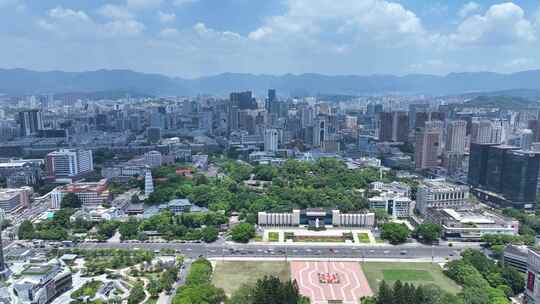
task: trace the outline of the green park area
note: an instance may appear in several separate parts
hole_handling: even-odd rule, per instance
[[[212,282],[216,287],[224,289],[225,293],[229,295],[231,294],[242,285],[248,283],[252,284],[265,276],[275,276],[279,278],[283,281],[289,280],[290,276],[289,264],[285,262],[243,262],[217,262],[212,280]]]
[[[268,241],[271,242],[278,242],[279,240],[279,233],[277,232],[269,232],[268,235]]]
[[[360,243],[369,243],[371,242],[368,234],[366,233],[358,233],[357,235]]]
[[[92,280],[88,282],[87,282],[80,288],[72,293],[71,298],[76,299],[80,297],[86,297],[93,298],[96,294],[99,289],[103,284],[101,281],[96,281]]]
[[[370,286],[373,290],[377,290],[380,283],[384,280],[392,286],[398,280],[404,283],[407,282],[416,285],[424,285],[433,284],[450,293],[457,293],[461,288],[449,278],[445,276],[441,268],[438,264],[424,263],[402,263],[396,262],[392,263],[386,262],[370,262],[368,263],[363,263],[362,268],[368,280]]]
[[[343,236],[295,236],[294,241],[295,242],[317,243],[340,243],[344,242],[344,240]]]

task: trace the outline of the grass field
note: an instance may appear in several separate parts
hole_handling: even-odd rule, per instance
[[[278,242],[279,240],[279,233],[277,232],[269,232],[268,235],[268,241],[271,242]]]
[[[370,239],[367,233],[358,233],[357,235],[360,243],[370,243]]]
[[[439,265],[428,263],[401,263],[397,262],[393,263],[381,262],[370,262],[362,264],[362,268],[373,291],[378,291],[378,286],[383,279],[388,283],[393,285],[395,281],[399,280],[417,285],[434,284],[451,293],[457,293],[460,289],[460,287],[450,279],[445,276]]]
[[[212,280],[215,285],[220,288],[223,288],[228,295],[232,294],[237,288],[246,283],[255,283],[258,279],[262,278],[266,275],[271,275],[279,277],[282,280],[289,280],[290,276],[290,271],[289,264],[285,262],[262,262],[258,261],[256,262],[217,262]]]
[[[295,236],[294,242],[305,242],[312,243],[310,242],[331,243],[339,243],[344,242],[344,238],[343,237],[333,236]]]

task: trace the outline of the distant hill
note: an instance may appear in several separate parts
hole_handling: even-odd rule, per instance
[[[524,98],[536,98],[540,95],[540,69],[510,74],[503,74],[483,72],[473,73],[454,73],[444,76],[413,74],[404,76],[380,75],[359,76],[355,75],[332,76],[317,74],[304,74],[298,75],[288,74],[279,76],[229,73],[192,79],[175,78],[157,74],[140,73],[128,70],[103,70],[84,72],[64,72],[60,71],[40,72],[21,69],[0,69],[0,94],[17,94],[117,92],[159,96],[174,95],[194,96],[200,94],[227,95],[230,91],[251,90],[260,95],[266,94],[267,88],[276,88],[280,96],[324,95],[328,96],[349,95],[354,96],[380,94],[419,94],[440,95],[473,94],[477,92],[505,91],[512,92],[527,92],[532,95]],[[513,96],[513,94],[495,94]]]
[[[540,108],[540,102],[534,101],[527,99],[519,97],[503,96],[480,96],[475,98],[464,103],[463,106],[480,107],[489,107],[505,109],[511,110],[522,109],[536,109]]]

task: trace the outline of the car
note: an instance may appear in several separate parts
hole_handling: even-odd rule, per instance
[[[407,251],[405,250],[401,250],[400,253],[400,255],[406,255],[407,253]]]

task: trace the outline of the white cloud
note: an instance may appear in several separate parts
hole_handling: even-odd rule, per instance
[[[424,35],[425,31],[420,20],[415,13],[406,9],[400,4],[382,0],[344,0],[340,1],[330,0],[287,0],[287,10],[285,14],[271,17],[259,28],[249,34],[250,39],[259,40],[279,36],[285,38],[295,34],[295,39],[299,37],[314,39],[321,35],[334,36],[334,40],[345,39],[361,40],[370,39],[377,41],[383,40],[392,41],[399,39],[418,38]]]
[[[479,12],[481,8],[479,4],[475,2],[468,2],[462,7],[458,13],[458,15],[462,18],[468,17],[470,15]]]
[[[525,13],[522,8],[511,2],[491,6],[484,15],[474,15],[467,18],[458,26],[456,33],[450,35],[450,40],[459,45],[509,45],[526,42],[532,42],[536,40],[536,32],[531,22],[525,17]]]
[[[174,5],[179,7],[196,3],[197,2],[199,2],[199,0],[174,0]]]
[[[103,23],[99,23],[94,20],[86,13],[80,10],[75,10],[59,6],[48,11],[46,18],[41,18],[37,20],[37,24],[40,28],[53,33],[63,38],[70,39],[97,39],[113,37],[130,37],[135,36],[143,32],[145,28],[144,24],[132,19],[126,14],[111,8],[100,11],[99,13],[112,20]]]
[[[254,40],[259,40],[263,39],[267,36],[272,34],[273,31],[272,28],[268,27],[261,27],[254,31],[250,33],[249,32],[248,38]]]
[[[83,11],[64,8],[62,6],[58,6],[58,7],[52,9],[48,11],[48,16],[51,18],[61,20],[65,20],[69,19],[74,20],[79,20],[87,22],[91,21],[90,17]]]
[[[159,19],[161,23],[167,23],[172,22],[176,19],[176,15],[173,13],[167,13],[160,11],[159,10],[158,15]]]
[[[129,8],[138,10],[139,9],[147,9],[159,7],[161,4],[162,0],[127,0],[127,5]]]
[[[203,23],[199,22],[200,23],[196,23],[193,27],[193,29],[200,37],[207,38],[218,38],[226,40],[233,40],[242,39],[243,37],[237,33],[229,31],[219,31],[209,28]]]
[[[112,19],[122,19],[124,20],[129,19],[133,19],[134,17],[133,13],[129,11],[128,7],[109,4],[107,4],[103,6],[97,11],[103,16]]]

